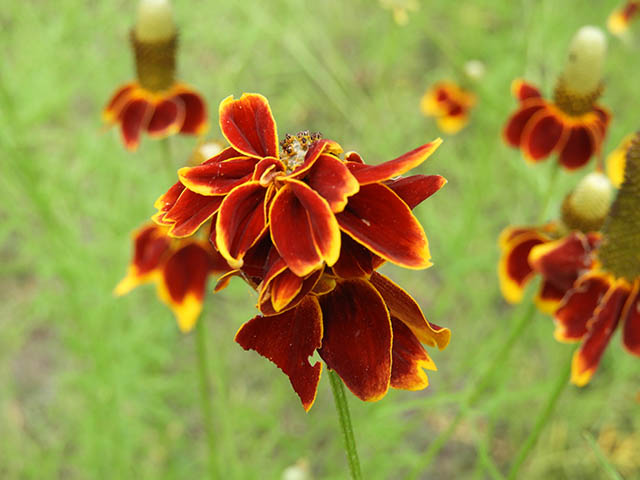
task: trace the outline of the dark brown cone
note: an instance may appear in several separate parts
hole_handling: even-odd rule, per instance
[[[150,91],[155,92],[166,90],[170,88],[175,82],[176,48],[177,50],[177,34],[167,40],[151,42],[146,42],[138,40],[133,29],[130,33],[132,47],[134,51],[137,74],[138,81],[143,88]]]
[[[553,93],[554,103],[564,112],[573,116],[578,116],[589,112],[593,110],[593,105],[602,94],[605,86],[601,83],[596,90],[587,95],[577,95],[571,92],[566,86],[561,76],[557,82]]]

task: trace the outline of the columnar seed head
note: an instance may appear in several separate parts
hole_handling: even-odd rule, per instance
[[[599,28],[591,26],[583,26],[575,35],[570,43],[568,56],[562,78],[566,88],[574,94],[583,95],[588,95],[597,89],[601,82],[604,60],[607,46],[605,34]]]
[[[142,42],[156,42],[170,39],[175,35],[176,31],[171,5],[169,0],[141,0],[139,4],[137,21],[135,27],[135,35],[137,39]]]
[[[600,229],[609,210],[613,197],[613,188],[607,176],[599,172],[593,172],[584,177],[570,194],[566,198],[563,205],[562,214],[563,220],[567,227],[584,231],[595,231]]]

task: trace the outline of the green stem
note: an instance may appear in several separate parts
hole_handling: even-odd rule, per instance
[[[162,149],[162,156],[164,167],[169,177],[171,183],[175,183],[177,175],[176,173],[177,171],[173,161],[171,141],[169,136],[160,140],[161,145]]]
[[[362,476],[356,446],[349,410],[344,387],[342,381],[336,372],[327,368],[336,406],[343,435],[344,443],[350,470],[352,480],[361,480]]]
[[[210,476],[213,480],[218,479],[218,474],[216,462],[216,452],[215,445],[213,416],[211,396],[211,390],[209,382],[209,376],[207,356],[206,331],[203,319],[201,319],[197,322],[195,335],[196,337],[197,362],[199,376],[202,412],[204,419],[209,452],[208,456],[209,460]]]
[[[560,166],[558,162],[553,162],[549,180],[547,188],[547,192],[543,198],[543,205],[538,219],[538,223],[543,222],[546,218],[547,214],[551,201],[553,197],[553,192],[556,186],[559,175],[558,174],[560,170]]]
[[[510,480],[518,478],[518,473],[522,465],[535,445],[539,437],[550,418],[562,394],[569,382],[570,377],[573,352],[568,361],[562,369],[556,381],[553,385],[546,402],[543,408],[537,418],[533,429],[518,452],[507,477]]]

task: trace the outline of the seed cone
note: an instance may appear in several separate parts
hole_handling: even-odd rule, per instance
[[[562,206],[562,219],[564,224],[571,230],[579,230],[583,232],[598,231],[603,225],[610,207],[613,193],[611,184],[607,176],[599,172],[593,172],[584,177],[570,194],[566,196]]]

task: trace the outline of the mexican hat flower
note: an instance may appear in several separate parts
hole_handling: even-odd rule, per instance
[[[607,22],[607,26],[610,32],[615,35],[621,35],[628,31],[630,23],[640,12],[640,1],[628,1],[623,5],[615,9],[608,18]]]
[[[501,254],[498,270],[501,290],[504,297],[509,303],[517,303],[521,301],[527,284],[539,274],[541,282],[534,300],[539,309],[546,313],[552,314],[580,275],[596,266],[595,251],[602,237],[598,232],[603,223],[612,199],[612,190],[608,178],[600,173],[593,173],[586,176],[566,198],[563,204],[561,221],[548,223],[542,226],[521,227],[513,226],[506,228],[501,234],[499,242]]]
[[[123,143],[127,149],[134,150],[138,147],[142,131],[153,138],[162,138],[175,134],[201,135],[207,128],[207,115],[205,102],[200,95],[190,87],[176,80],[175,76],[177,40],[178,36],[168,0],[141,0],[136,24],[130,35],[131,42],[135,57],[137,80],[125,84],[116,90],[103,110],[103,120],[110,125],[119,125]]]
[[[212,247],[206,239],[173,239],[168,236],[166,228],[150,223],[134,232],[133,239],[134,246],[132,259],[127,274],[115,288],[114,293],[119,296],[127,293],[139,285],[151,282],[156,284],[159,298],[170,307],[176,318],[179,328],[184,332],[190,331],[194,326],[201,311],[204,293],[209,275],[223,273],[229,270],[227,263]]]
[[[439,129],[445,133],[450,134],[455,134],[467,125],[469,118],[470,111],[476,102],[476,96],[471,92],[463,88],[452,82],[438,82],[429,88],[422,97],[420,104],[421,111],[426,116],[435,117]]]
[[[557,154],[558,161],[565,169],[574,170],[583,167],[593,155],[600,151],[609,125],[610,115],[606,109],[596,103],[603,90],[601,79],[602,69],[606,47],[605,35],[596,27],[582,27],[574,37],[569,48],[569,55],[564,71],[557,81],[552,100],[545,99],[537,87],[520,79],[513,81],[512,91],[519,103],[517,110],[511,115],[503,131],[503,137],[508,145],[520,149],[527,161],[536,163],[544,160],[553,154]]]
[[[619,327],[622,332],[622,342],[627,351],[634,356],[640,357],[640,134],[638,134],[628,152],[623,183],[612,205],[602,230],[602,240],[596,250],[597,267],[579,276],[555,313],[556,329],[556,338],[569,342],[583,342],[574,355],[572,367],[572,383],[582,386],[588,383],[599,365],[601,358],[613,335]]]

